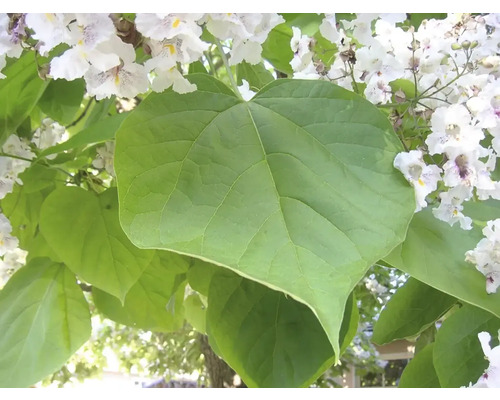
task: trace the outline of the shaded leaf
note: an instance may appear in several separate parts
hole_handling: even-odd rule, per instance
[[[401,388],[441,388],[433,363],[433,357],[434,343],[429,344],[419,352],[415,356],[405,368],[401,377],[398,387]]]
[[[268,83],[274,80],[272,74],[266,69],[262,63],[260,64],[252,65],[246,62],[241,62],[243,63],[238,64],[236,69],[237,71],[237,84],[241,86],[243,78],[249,83],[250,89],[254,91],[258,91]]]
[[[485,359],[477,333],[484,331],[489,332],[496,342],[493,346],[497,345],[497,333],[500,328],[500,319],[488,312],[469,305],[466,305],[446,319],[437,333],[433,354],[434,365],[442,387],[454,387],[469,386],[469,382],[475,383],[490,363]]]
[[[425,330],[441,317],[456,303],[456,299],[413,278],[410,278],[403,287],[399,288],[389,301],[386,306],[382,311],[374,327],[372,341],[380,345],[386,344],[395,340],[413,337],[416,336]]]
[[[38,105],[42,111],[54,120],[58,121],[61,125],[68,125],[74,120],[75,116],[80,109],[80,107],[85,91],[85,81],[82,79],[76,79],[72,81],[68,81],[63,79],[59,79],[55,80],[51,80],[39,101]]]
[[[271,63],[275,69],[291,76],[293,72],[290,62],[293,58],[294,55],[290,45],[293,34],[292,30],[286,23],[282,23],[272,29],[263,45],[262,57]]]

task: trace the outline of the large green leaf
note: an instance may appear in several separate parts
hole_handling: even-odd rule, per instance
[[[433,363],[433,357],[434,343],[429,344],[419,352],[415,356],[405,368],[401,377],[398,387],[403,388],[441,388]]]
[[[148,96],[122,125],[117,135],[115,162],[120,198],[120,217],[123,228],[133,243],[142,248],[158,248],[190,255],[233,270],[241,275],[286,293],[311,307],[327,333],[338,356],[339,352],[338,335],[348,295],[370,266],[403,240],[414,209],[414,193],[393,165],[394,156],[402,149],[387,119],[372,105],[358,96],[329,82],[319,81],[280,80],[270,83],[249,102],[239,101],[228,88],[210,76],[198,75],[193,78],[199,91],[183,95],[168,91]]]
[[[0,80],[0,146],[10,134],[14,133],[17,128],[28,116],[42,95],[49,82],[39,79],[37,65],[35,59],[35,52],[30,51],[26,53],[17,60],[13,61],[9,66],[1,72],[7,77]]]
[[[63,187],[56,190],[49,195],[42,206],[40,221],[40,228],[42,233],[49,245],[74,273],[91,284],[115,296],[123,301],[130,288],[134,285],[151,261],[155,252],[151,250],[142,250],[137,248],[130,242],[121,229],[118,217],[118,205],[116,189],[109,189],[99,195],[89,192],[77,187]]]
[[[434,366],[442,387],[452,387],[469,386],[469,382],[475,383],[490,363],[485,359],[477,333],[488,331],[495,339],[494,346],[498,344],[496,337],[500,326],[500,319],[485,311],[472,306],[466,305],[446,319],[437,333],[433,354]]]
[[[81,289],[77,286],[75,275],[61,264],[56,264],[46,258],[38,258],[16,272],[0,292],[0,387],[26,387],[35,383],[62,366],[73,353],[89,338],[91,329],[89,308]]]
[[[111,140],[114,138],[116,132],[119,128],[124,120],[128,115],[128,113],[122,113],[100,120],[79,132],[66,141],[51,147],[43,151],[40,155],[44,156],[83,146],[90,144],[100,143]]]
[[[127,294],[123,306],[117,298],[103,291],[94,288],[92,292],[96,306],[109,318],[126,325],[134,326],[140,329],[165,332],[174,331],[181,328],[184,320],[184,309],[183,304],[186,273],[190,262],[190,258],[170,252],[157,251],[151,263]],[[173,309],[166,309],[169,302]]]
[[[381,313],[374,327],[372,341],[380,345],[385,344],[400,339],[412,337],[418,335],[441,317],[456,303],[456,299],[415,279],[410,278],[403,287],[397,290]]]
[[[416,214],[410,225],[406,240],[389,255],[383,259],[394,267],[403,270],[415,278],[443,292],[500,316],[500,292],[488,295],[484,276],[471,264],[465,261],[465,252],[474,248],[483,236],[480,227],[468,231],[462,230],[457,224],[451,227],[446,223],[436,219],[429,208]],[[496,209],[488,206],[486,210],[500,210],[500,205],[497,205]],[[498,217],[498,211],[492,213],[491,219]],[[481,208],[481,203],[474,207]]]
[[[51,118],[66,126],[72,122],[73,122],[76,113],[80,110],[80,106],[85,92],[85,83],[84,79],[76,79],[72,81],[68,81],[63,79],[58,79],[56,80],[51,80],[41,98],[38,104],[41,110]]]
[[[334,355],[329,341],[317,319],[308,307],[264,286],[241,277],[228,271],[220,271],[212,278],[208,297],[207,328],[210,342],[225,360],[242,378],[248,387],[296,387],[309,385],[329,366],[333,363]]]

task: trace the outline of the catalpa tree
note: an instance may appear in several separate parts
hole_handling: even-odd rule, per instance
[[[252,387],[299,387],[308,385],[340,358],[357,332],[359,313],[353,290],[375,263],[410,275],[383,310],[374,328],[372,342],[382,345],[401,338],[418,339],[416,357],[405,369],[400,387],[500,386],[498,334],[500,327],[500,169],[495,166],[500,150],[500,15],[490,14],[0,14],[0,194],[1,200],[0,229],[0,387],[31,386],[56,370],[90,338],[91,330],[88,295],[102,315],[118,322],[151,331],[169,332],[179,329],[186,319],[199,331],[208,334],[210,346]],[[372,276],[368,283],[375,288],[378,280]]]

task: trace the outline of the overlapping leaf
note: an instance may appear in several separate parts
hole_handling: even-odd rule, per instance
[[[75,276],[63,264],[57,264],[46,258],[38,258],[16,272],[0,292],[0,330],[2,337],[0,341],[0,387],[26,387],[35,383],[62,366],[73,353],[89,338],[91,329],[89,308],[81,290],[77,285]]]
[[[384,256],[403,239],[414,208],[413,191],[392,165],[395,154],[402,149],[388,121],[374,106],[352,93],[328,82],[279,80],[269,84],[249,103],[239,101],[228,88],[210,76],[200,75],[193,78],[198,87],[197,92],[182,95],[169,91],[148,96],[124,123],[118,133],[115,159],[120,199],[120,217],[123,228],[134,244],[140,247],[166,249],[194,256],[231,269],[244,276],[286,293],[309,306],[318,317],[338,356],[339,352],[339,332],[346,301],[353,288],[372,263]]]
[[[130,242],[121,229],[118,217],[118,205],[116,189],[110,189],[98,195],[76,187],[63,187],[56,190],[49,195],[43,204],[40,219],[40,230],[50,246],[74,273],[91,284],[115,296],[123,301],[130,288],[134,285],[151,261],[155,252],[151,250],[142,250],[137,248]]]
[[[398,386],[401,388],[441,388],[433,363],[433,357],[434,343],[427,344],[428,345],[415,355],[403,372]]]

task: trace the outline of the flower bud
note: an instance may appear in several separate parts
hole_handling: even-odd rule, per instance
[[[463,49],[464,48],[466,50],[470,48],[471,44],[471,42],[467,40],[463,41],[461,45]]]
[[[458,50],[462,48],[462,46],[461,45],[457,43],[453,43],[451,46],[452,49],[454,50]]]
[[[475,40],[471,43],[471,47],[469,48],[473,49],[477,47],[478,46],[478,42],[479,41]]]

